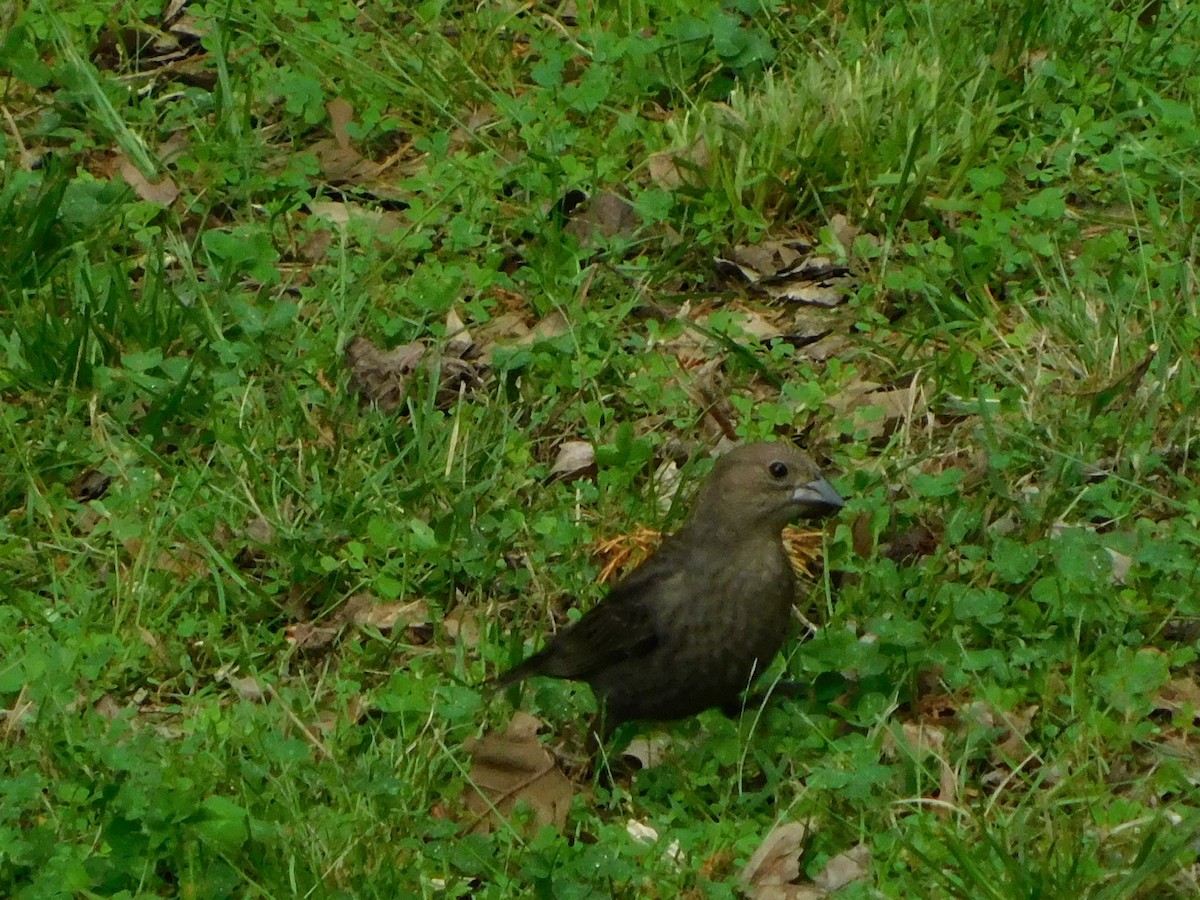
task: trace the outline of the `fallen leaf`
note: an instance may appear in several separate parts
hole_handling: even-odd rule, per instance
[[[999,711],[997,714],[1006,730],[996,744],[991,754],[991,760],[995,763],[1010,761],[1018,762],[1026,758],[1032,750],[1028,738],[1033,721],[1040,708],[1038,705],[1030,705],[1021,710],[1009,712]]]
[[[122,178],[140,199],[158,206],[166,207],[171,205],[179,195],[179,188],[168,175],[156,182],[152,181],[147,177],[124,155],[120,155],[118,167]]]
[[[446,342],[444,351],[446,355],[458,358],[464,358],[474,345],[469,331],[456,311],[452,309],[448,312],[445,324]]]
[[[596,464],[594,447],[589,441],[569,440],[559,446],[558,453],[549,473],[551,480],[571,481],[579,478],[590,477],[596,475]]]
[[[627,832],[634,841],[641,844],[653,844],[659,840],[659,833],[653,827],[633,819],[627,821],[626,828]]]
[[[114,697],[110,693],[105,693],[94,703],[93,708],[95,712],[105,719],[111,722],[117,719],[121,713],[121,708]]]
[[[235,676],[230,672],[222,670],[217,673],[217,680],[225,680],[240,698],[252,702],[262,702],[266,699],[267,691],[254,676]]]
[[[829,860],[824,870],[813,878],[814,885],[823,892],[830,893],[837,891],[851,883],[865,879],[869,874],[871,862],[871,851],[865,844],[860,843]]]
[[[673,459],[666,459],[656,470],[652,478],[652,482],[656,504],[661,512],[665,514],[670,511],[682,482],[682,475],[677,464]]]
[[[841,417],[848,417],[853,434],[863,436],[871,440],[889,435],[903,423],[923,414],[927,408],[925,393],[915,380],[905,387],[890,389],[868,381],[856,381],[829,397],[826,402]]]
[[[210,571],[205,559],[201,554],[187,546],[177,546],[157,553],[152,564],[153,568],[182,577],[192,577],[206,574]],[[142,558],[145,553],[154,552],[138,538],[128,538],[122,542],[123,547],[137,566],[147,565]]]
[[[565,315],[560,310],[553,310],[535,324],[528,334],[516,343],[530,344],[553,339],[569,332],[570,324]]]
[[[247,538],[260,544],[272,544],[275,539],[275,531],[273,526],[263,516],[256,516],[246,527],[244,533]]]
[[[669,739],[660,735],[650,738],[639,737],[632,739],[622,752],[622,756],[638,762],[640,769],[644,770],[659,765],[664,759],[666,755],[665,750],[670,744]]]
[[[1177,678],[1170,681],[1159,690],[1154,699],[1154,709],[1165,711],[1175,715],[1185,713],[1193,724],[1200,722],[1200,686],[1193,678]]]
[[[488,103],[472,108],[464,123],[452,131],[450,138],[449,151],[448,155],[452,156],[458,151],[475,143],[477,136],[495,117],[495,108]]]
[[[372,209],[357,203],[338,201],[313,201],[308,204],[308,209],[311,215],[325,220],[343,229],[351,223],[362,223],[370,227],[376,235],[386,236],[402,226],[406,221],[397,211]],[[306,255],[311,255],[315,250],[305,250]]]
[[[909,530],[889,539],[880,549],[881,556],[891,560],[899,565],[910,564],[921,557],[933,554],[940,545],[940,537],[926,525],[919,523]]]
[[[290,624],[284,631],[285,639],[297,649],[308,650],[319,649],[332,643],[347,626],[371,627],[385,634],[399,627],[412,629],[427,625],[429,621],[428,603],[423,599],[398,602],[385,602],[370,594],[361,593],[350,596],[325,622],[303,622]]]
[[[690,148],[662,151],[652,154],[646,162],[651,179],[658,187],[667,191],[672,191],[685,184],[693,185],[699,182],[702,175],[711,165],[711,155],[704,138],[699,138]]]
[[[476,328],[477,339],[480,343],[480,355],[485,359],[492,361],[497,350],[534,343],[537,338],[530,338],[531,330],[524,316],[516,312],[506,312],[492,318],[482,326]]]
[[[106,494],[113,480],[113,476],[106,474],[92,467],[88,467],[73,481],[70,488],[72,496],[78,501],[85,502],[100,499]]]
[[[845,300],[857,282],[847,266],[835,263],[825,257],[815,254],[815,247],[802,239],[767,240],[755,245],[736,245],[726,257],[716,257],[715,263],[720,273],[742,279],[753,290],[777,301],[827,307],[837,306]]]
[[[338,626],[313,624],[315,623],[295,623],[286,627],[284,631],[285,640],[298,649],[309,650],[318,649],[332,643],[342,629]]]
[[[909,756],[919,761],[927,756],[932,756],[937,760],[939,767],[939,789],[936,798],[946,804],[955,804],[958,799],[958,777],[946,758],[944,751],[946,732],[943,727],[919,723],[904,722],[899,732],[894,729],[888,733],[885,739],[885,749],[892,754],[903,748]],[[934,811],[939,815],[946,815],[950,812],[947,807],[937,806]]]
[[[659,832],[651,826],[633,819],[629,819],[626,825],[626,830],[629,835],[636,843],[646,845],[657,843],[659,839]],[[678,839],[674,839],[666,848],[660,856],[665,860],[671,861],[678,866],[683,862],[683,855]]]
[[[326,103],[326,110],[330,118],[331,129],[339,147],[352,152],[351,139],[347,128],[353,121],[354,110],[350,102],[340,97],[335,97]]]
[[[509,818],[517,803],[526,803],[532,809],[535,827],[550,825],[561,831],[565,827],[573,791],[571,783],[559,768],[555,759],[536,738],[541,722],[533,716],[518,712],[503,735],[490,733],[477,740],[468,741],[466,747],[473,760],[469,778],[475,789],[467,798],[467,807],[476,817],[472,832],[485,834]]]
[[[421,341],[414,341],[388,351],[381,350],[365,337],[357,336],[347,344],[344,352],[350,375],[351,387],[361,396],[364,403],[371,403],[385,411],[393,411],[399,408],[403,402],[407,388],[407,382],[424,357],[425,347]]]
[[[481,629],[475,616],[470,613],[466,608],[459,607],[443,617],[442,625],[446,635],[464,646],[470,647],[478,645],[481,633]]]
[[[831,232],[841,246],[844,251],[849,252],[853,249],[855,241],[860,232],[858,228],[849,222],[848,218],[844,215],[839,213],[832,216],[829,222],[829,227]]]
[[[921,758],[927,755],[937,756],[943,751],[946,735],[944,728],[925,724],[904,722],[899,735],[893,730],[885,737],[885,747],[894,752],[903,744],[910,754],[917,758]]]
[[[37,713],[37,704],[28,698],[29,688],[23,685],[14,700],[11,707],[7,709],[0,709],[0,739],[9,740],[19,736],[23,731],[26,723],[32,721]]]
[[[786,886],[800,877],[800,862],[809,828],[800,822],[788,822],[774,828],[763,841],[742,870],[740,881],[756,898],[761,896],[761,888]]]
[[[1124,585],[1133,561],[1131,556],[1119,552],[1111,548],[1105,548],[1110,556],[1112,563],[1112,567],[1110,575],[1110,583],[1117,585]]]
[[[427,602],[422,599],[404,602],[381,602],[371,594],[356,594],[348,599],[336,619],[341,623],[349,622],[359,626],[370,626],[384,633],[390,632],[398,625],[409,627],[425,624],[430,620]]]
[[[605,241],[632,236],[640,224],[640,217],[628,199],[612,191],[605,191],[577,205],[570,214],[564,231],[577,239],[582,247],[589,248]]]

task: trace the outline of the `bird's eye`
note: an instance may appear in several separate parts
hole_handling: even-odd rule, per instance
[[[769,465],[768,470],[772,477],[779,479],[785,478],[789,473],[788,467],[784,462],[776,461]]]

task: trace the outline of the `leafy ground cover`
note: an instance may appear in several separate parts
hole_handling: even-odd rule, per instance
[[[840,2],[811,6],[742,0],[576,3],[132,3],[4,7],[0,298],[0,894],[8,896],[322,896],[1192,897],[1200,890],[1197,427],[1200,20],[1188,2]],[[731,719],[709,713],[637,745],[652,764],[631,776],[589,779],[577,771],[588,692],[545,680],[499,696],[477,686],[601,594],[599,578],[675,524],[719,442],[771,436],[806,443],[850,502],[835,527],[796,539],[811,579],[799,606],[798,638],[768,676],[807,681],[813,691]],[[497,788],[484,774],[495,758],[531,773]]]

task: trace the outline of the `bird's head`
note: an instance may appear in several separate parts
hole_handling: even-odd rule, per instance
[[[789,521],[800,518],[819,519],[835,513],[844,506],[844,501],[824,477],[810,457],[789,443],[759,442],[737,447],[720,458],[700,492],[692,517],[694,521],[722,521],[736,527],[782,529]]]

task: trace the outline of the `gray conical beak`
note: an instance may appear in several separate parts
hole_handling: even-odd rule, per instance
[[[796,489],[793,495],[793,500],[798,503],[820,507],[827,507],[829,512],[833,512],[844,507],[844,501],[833,487],[824,477],[819,477]]]

